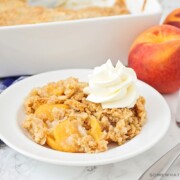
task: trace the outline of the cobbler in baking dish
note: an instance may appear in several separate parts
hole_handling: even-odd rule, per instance
[[[24,24],[31,24],[47,22],[53,22],[69,20],[74,20],[78,19],[91,18],[107,16],[112,16],[124,14],[128,14],[129,12],[124,1],[125,0],[85,0],[81,1],[75,0],[61,0],[57,1],[59,2],[55,8],[49,8],[41,6],[32,6],[28,4],[26,0],[0,0],[0,26],[4,26]]]

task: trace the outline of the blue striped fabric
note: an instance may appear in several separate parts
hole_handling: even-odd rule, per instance
[[[12,84],[21,80],[27,77],[28,76],[19,76],[21,77],[17,76],[15,77],[9,77],[1,79],[0,80],[0,94],[2,92]]]

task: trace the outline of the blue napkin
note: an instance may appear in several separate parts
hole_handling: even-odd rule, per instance
[[[0,80],[0,94],[2,92],[11,85],[27,77],[28,76],[16,76],[14,77],[9,77],[1,79]]]

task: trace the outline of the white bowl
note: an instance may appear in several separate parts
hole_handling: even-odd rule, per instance
[[[147,0],[147,5],[143,13],[139,12],[142,4],[142,0],[136,0],[136,4],[133,0],[126,0],[128,8],[133,14],[108,17],[104,17],[60,22],[56,22],[28,25],[21,25],[0,27],[0,77],[13,75],[32,74],[38,73],[51,70],[70,68],[90,68],[104,63],[109,57],[115,62],[119,59],[125,64],[127,64],[127,58],[129,49],[133,41],[139,33],[150,27],[159,23],[162,10],[157,0]]]
[[[104,152],[91,154],[87,153],[69,153],[57,151],[39,145],[35,143],[31,140],[27,134],[27,132],[22,129],[22,122],[25,117],[23,103],[28,93],[35,87],[40,87],[50,82],[52,82],[65,79],[70,76],[78,78],[82,81],[88,81],[88,75],[92,73],[92,70],[84,69],[70,69],[68,70],[61,70],[39,74],[28,78],[17,83],[16,83],[5,90],[0,96],[0,138],[9,146],[15,150],[27,156],[44,162],[62,165],[79,166],[88,166],[101,165],[118,162],[129,159],[148,150],[157,143],[164,136],[168,129],[171,121],[171,116],[169,108],[167,104],[162,95],[158,93],[155,89],[143,82],[138,79],[137,86],[139,92],[146,100],[147,121],[143,127],[141,132],[135,137],[121,146],[115,146]]]

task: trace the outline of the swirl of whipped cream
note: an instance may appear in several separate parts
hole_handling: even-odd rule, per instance
[[[87,99],[88,100],[95,103],[100,103],[102,104],[102,108],[126,108],[124,107],[130,108],[134,107],[138,97],[138,91],[137,93],[136,83],[137,79],[136,74],[133,69],[125,67],[120,61],[117,62],[116,67],[113,66],[111,60],[108,60],[106,63],[100,66],[95,68],[92,75],[89,76],[89,86],[84,89],[84,93],[88,94]]]

